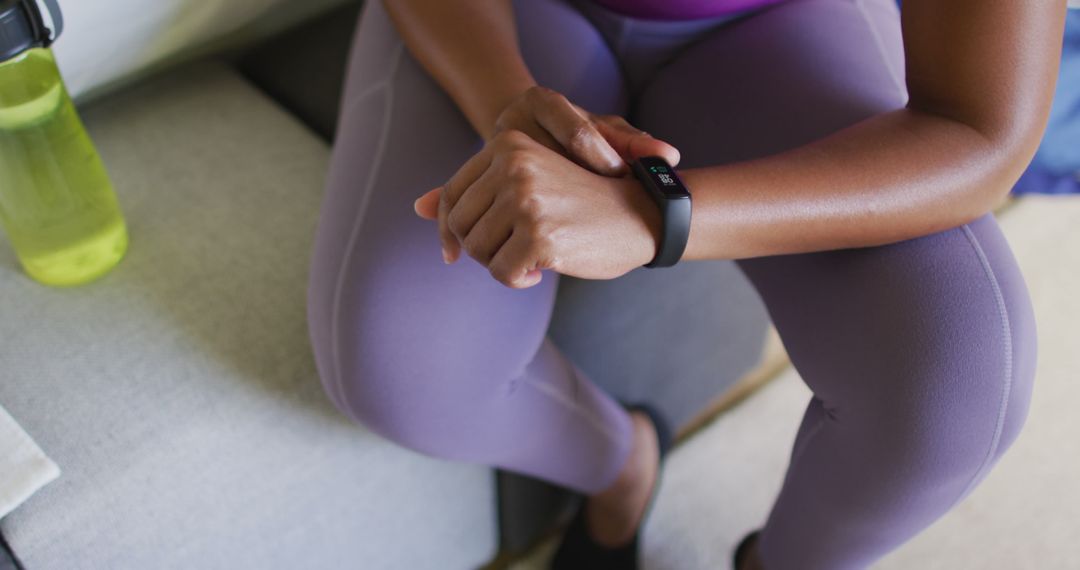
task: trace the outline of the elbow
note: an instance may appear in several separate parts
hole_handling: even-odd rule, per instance
[[[988,154],[996,165],[999,183],[995,189],[995,197],[999,201],[1005,199],[1020,177],[1030,165],[1043,139],[1049,119],[1052,97],[1052,92],[1050,96],[1017,98],[1011,105],[1002,105],[996,113],[973,126],[984,136],[991,150]]]
[[[1047,122],[1047,115],[1024,118],[1014,117],[1008,121],[1003,121],[968,124],[974,131],[978,132],[983,144],[984,176],[978,185],[985,211],[995,209],[1005,201],[1015,185],[1032,161],[1044,135]]]
[[[965,147],[974,152],[966,153],[971,161],[963,169],[971,176],[966,183],[977,197],[975,201],[983,212],[996,208],[1006,199],[1016,183],[1032,161],[1044,135],[1049,118],[1050,101],[1033,98],[977,108],[970,106],[932,104],[919,98],[913,98],[909,103],[909,109],[945,120],[953,126],[957,142],[967,140]]]
[[[993,196],[995,205],[1006,199],[1019,179],[1031,164],[1038,149],[1045,132],[1046,122],[1042,122],[1014,128],[994,141],[995,153],[999,157],[999,177],[1000,183]]]

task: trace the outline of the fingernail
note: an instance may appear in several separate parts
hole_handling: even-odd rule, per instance
[[[444,248],[446,247],[442,248],[442,254],[443,260],[445,264],[450,264],[451,260],[450,255],[446,248]]]

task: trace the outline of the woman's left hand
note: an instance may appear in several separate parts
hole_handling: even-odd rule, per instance
[[[492,138],[443,185],[424,194],[414,204],[418,216],[438,221],[445,262],[452,263],[458,259],[461,248],[490,271],[494,279],[512,288],[527,288],[539,283],[543,268],[580,278],[605,279],[617,277],[652,260],[656,251],[661,222],[660,211],[632,176],[608,177],[593,173],[519,131],[506,129]]]

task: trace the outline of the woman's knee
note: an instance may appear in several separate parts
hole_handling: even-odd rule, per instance
[[[1029,290],[1018,263],[1004,235],[992,214],[988,214],[964,226],[974,248],[979,251],[989,279],[995,283],[1003,337],[1009,338],[1007,370],[1009,384],[1005,401],[1002,406],[999,439],[995,459],[1005,452],[1017,439],[1027,419],[1035,380],[1038,349],[1038,335],[1035,313]]]
[[[1005,240],[989,216],[976,222],[929,236],[881,247],[814,254],[754,265],[749,273],[763,291],[793,362],[834,419],[849,420],[898,462],[953,466],[958,472],[978,470],[996,461],[1017,438],[1026,419],[1034,379],[1037,342],[1033,313],[1026,286]],[[804,273],[799,302],[789,302],[775,281],[794,270]]]
[[[514,323],[505,323],[476,314],[477,302],[461,294],[459,303],[448,303],[441,293],[417,291],[415,296],[400,294],[412,286],[388,286],[402,281],[375,270],[360,273],[366,279],[346,281],[337,300],[331,295],[310,294],[311,336],[323,388],[336,407],[351,420],[400,445],[425,454],[449,459],[460,458],[460,443],[477,438],[476,430],[491,425],[483,420],[496,410],[500,393],[531,359],[528,337],[515,337],[510,330],[516,325],[519,329],[541,327],[528,317],[544,314],[540,307],[523,307],[515,312],[522,319]],[[460,283],[443,281],[439,291],[455,294]]]
[[[984,469],[992,466],[1018,438],[1027,419],[1035,377],[1038,343],[1034,311],[1027,286],[1019,266],[1005,237],[992,214],[987,214],[957,229],[963,233],[980,277],[967,286],[958,285],[971,305],[956,318],[962,323],[971,322],[965,357],[958,360],[970,370],[981,370],[985,376],[983,384],[976,384],[977,377],[968,381],[984,390],[986,406],[974,401],[961,390],[952,405],[959,408],[970,407],[975,429],[979,429],[990,436],[989,449],[985,452]]]
[[[1028,415],[1032,383],[1032,377],[1018,375],[1002,370],[1000,373],[978,376],[939,376],[929,381],[956,385],[956,389],[945,391],[940,399],[916,399],[909,406],[902,403],[883,413],[883,417],[901,417],[890,437],[899,451],[897,455],[905,469],[916,469],[925,478],[955,483],[958,498],[965,495],[986,476],[1019,437]]]
[[[965,226],[927,238],[892,262],[918,257],[910,290],[926,297],[919,303],[896,304],[890,312],[903,315],[865,326],[881,330],[869,336],[887,341],[887,346],[866,346],[862,356],[863,370],[879,375],[861,392],[864,401],[871,403],[868,411],[883,424],[892,426],[892,444],[914,455],[913,460],[953,466],[958,470],[984,473],[1018,438],[1027,416],[1035,374],[1037,343],[1033,315],[1025,283],[1003,237],[984,218],[976,227]],[[906,288],[902,279],[893,279],[890,286],[895,290]]]
[[[324,382],[324,387],[341,412],[363,427],[399,445],[424,454],[449,459],[459,458],[460,443],[469,440],[483,413],[482,405],[491,398],[482,398],[474,379],[440,368],[438,356],[393,349],[384,345],[371,346],[371,339],[344,342],[338,347],[346,347],[350,354],[338,354],[336,376],[331,382]]]
[[[902,464],[910,466],[931,466],[943,473],[980,475],[994,464],[1019,437],[1028,414],[1032,382],[1025,378],[1008,378],[1003,374],[960,376],[935,374],[922,377],[909,377],[910,392],[908,396],[883,399],[865,409],[869,434],[878,433],[876,447],[887,450]]]

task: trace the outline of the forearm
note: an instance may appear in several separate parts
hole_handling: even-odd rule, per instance
[[[486,139],[492,136],[497,115],[512,99],[535,83],[522,58],[519,50],[513,8],[509,0],[383,0],[388,13],[402,37],[406,47],[412,55],[450,96],[477,132]]]
[[[966,223],[999,205],[1032,157],[1045,128],[1060,58],[1065,0],[1034,2],[983,2],[979,0],[903,0],[903,20],[907,85],[910,98],[907,108],[875,116],[808,145],[756,161],[681,171],[694,198],[694,212],[686,259],[739,258],[878,245],[926,235]]]
[[[1030,159],[1038,140],[1034,132],[1025,140],[999,141],[961,122],[933,114],[902,109],[874,117],[811,144],[784,153],[749,162],[679,171],[693,194],[694,206],[690,239],[683,259],[729,259],[879,245],[934,233],[969,222],[999,205]]]

